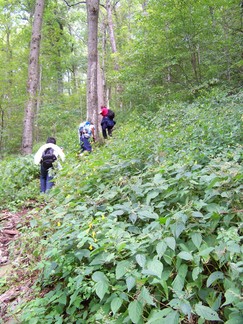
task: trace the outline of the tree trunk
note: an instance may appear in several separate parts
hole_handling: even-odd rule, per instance
[[[24,123],[23,135],[22,142],[22,154],[28,154],[32,153],[33,141],[33,123],[37,101],[37,97],[39,77],[39,56],[41,37],[41,32],[43,16],[44,8],[44,0],[36,0],[35,10],[33,23],[32,30],[32,35],[31,39],[29,60],[28,77],[27,89],[28,95],[28,99],[25,110]]]
[[[3,150],[3,142],[4,126],[4,111],[1,105],[1,102],[0,105],[0,152],[1,152],[0,154],[2,154]],[[0,155],[1,158],[3,156],[1,155]]]
[[[112,15],[111,1],[110,0],[106,0],[106,5],[107,15],[109,31],[110,41],[113,55],[117,53],[117,49],[115,37],[113,24]],[[115,57],[115,64],[114,69],[118,71],[119,70],[119,66],[118,61],[116,55]]]
[[[97,85],[98,63],[98,51],[97,47],[98,39],[97,34],[98,36],[98,28],[99,6],[99,0],[87,0],[86,3],[87,12],[88,30],[88,60],[87,83],[87,118],[91,118],[97,130],[98,128],[98,89]]]

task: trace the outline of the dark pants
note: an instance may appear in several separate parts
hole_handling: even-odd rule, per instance
[[[82,136],[81,134],[80,139],[81,152],[87,151],[91,152],[92,150],[91,144],[90,143],[89,138],[86,138],[83,134]]]
[[[112,136],[112,131],[115,124],[115,121],[114,121],[108,117],[103,117],[101,122],[102,130],[102,134],[105,139],[109,138],[107,137],[109,136],[107,135]]]
[[[45,169],[41,164],[40,175],[40,190],[43,194],[44,193],[48,190],[52,188],[54,184],[53,179],[53,177],[49,175],[49,169]]]

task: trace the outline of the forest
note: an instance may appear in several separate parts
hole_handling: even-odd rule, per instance
[[[61,323],[144,324],[211,323],[241,324],[243,320],[242,281],[243,263],[242,255],[243,185],[243,89],[243,2],[239,0],[33,0],[0,0],[0,60],[0,213],[0,323],[52,324]],[[34,155],[49,136],[54,136],[67,156],[54,176],[55,184],[47,194],[40,194],[40,166],[34,164]],[[79,156],[78,124],[90,117],[95,123],[96,137],[91,154]],[[99,110],[103,104],[114,110],[116,123],[112,138],[102,138]]]

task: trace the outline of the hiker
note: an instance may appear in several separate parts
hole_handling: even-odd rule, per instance
[[[59,155],[62,161],[66,160],[65,159],[65,155],[63,151],[60,147],[56,145],[56,139],[53,137],[48,137],[46,144],[42,145],[37,152],[34,157],[34,162],[36,165],[40,164],[40,189],[41,193],[44,193],[51,189],[54,184],[53,179],[53,163],[58,159]],[[60,164],[57,166],[60,168]]]
[[[101,122],[102,132],[102,136],[103,134],[104,139],[107,139],[109,134],[110,138],[112,135],[113,128],[116,123],[114,119],[115,115],[113,111],[105,106],[101,106],[101,110],[99,114],[100,114],[103,116]]]
[[[90,120],[86,120],[88,121],[81,122],[78,128],[78,133],[81,150],[80,156],[82,156],[85,151],[90,152],[92,151],[91,141],[91,137],[95,143],[95,127],[92,121]]]

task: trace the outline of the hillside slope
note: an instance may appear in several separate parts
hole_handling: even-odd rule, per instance
[[[201,99],[191,104],[179,103],[168,104],[156,112],[135,110],[123,124],[121,116],[113,137],[102,146],[95,147],[92,154],[79,159],[74,152],[76,148],[71,135],[65,139],[69,145],[67,160],[56,180],[56,185],[46,199],[46,206],[32,211],[31,232],[29,227],[21,227],[28,243],[29,254],[33,254],[32,270],[41,272],[36,285],[37,297],[22,307],[16,317],[23,323],[180,323],[202,323],[206,321],[222,321],[229,324],[242,322],[241,276],[243,263],[241,242],[242,232],[242,106],[243,92],[232,97],[217,93],[210,97]],[[49,291],[41,298],[37,296],[41,290]]]

